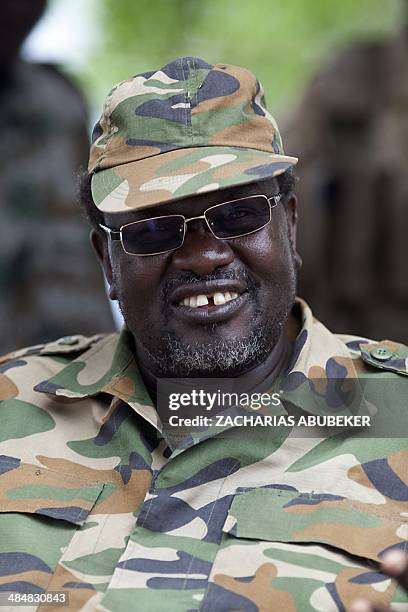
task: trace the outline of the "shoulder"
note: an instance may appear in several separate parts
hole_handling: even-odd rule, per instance
[[[391,340],[386,340],[376,341],[364,338],[348,335],[337,335],[336,336],[344,345],[352,358],[359,362],[369,371],[387,371],[402,375],[408,376],[408,346]]]
[[[109,334],[99,334],[88,337],[79,334],[73,335],[65,336],[50,342],[22,348],[0,356],[0,365],[17,359],[26,358],[32,356],[75,355],[84,351],[107,336]]]
[[[72,361],[101,342],[109,334],[99,334],[89,337],[78,335],[66,336],[48,343],[23,348],[12,352],[0,357],[0,401],[16,398],[24,386],[26,391],[31,391],[37,383],[56,374]]]
[[[75,474],[77,463],[65,462],[72,454],[70,443],[83,437],[92,439],[97,436],[109,407],[110,397],[99,394],[71,395],[69,393],[59,394],[52,382],[59,376],[63,382],[72,379],[72,370],[79,372],[84,368],[87,360],[101,361],[101,353],[105,344],[113,345],[116,334],[108,334],[101,336],[68,336],[47,344],[24,348],[1,358],[0,369],[0,418],[2,425],[0,440],[0,458],[5,457],[4,461],[8,461],[29,464],[31,472],[34,465],[41,465],[43,457],[47,457],[48,467],[52,468],[52,462],[61,471]],[[108,363],[111,356],[111,351],[107,356]]]

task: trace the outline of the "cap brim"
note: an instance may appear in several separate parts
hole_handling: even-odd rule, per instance
[[[151,207],[185,197],[238,185],[254,182],[277,176],[298,162],[298,158],[244,148],[211,146],[205,147],[179,149],[97,172],[92,176],[92,193],[95,204],[102,212],[115,213]]]

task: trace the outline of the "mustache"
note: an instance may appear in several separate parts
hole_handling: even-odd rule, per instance
[[[179,287],[188,285],[193,286],[201,283],[222,280],[228,280],[240,282],[246,285],[248,293],[253,296],[255,295],[259,284],[244,270],[225,270],[219,268],[206,275],[198,275],[188,270],[182,271],[175,277],[164,282],[161,288],[161,296],[165,302],[169,302],[169,297],[173,291],[179,288]]]

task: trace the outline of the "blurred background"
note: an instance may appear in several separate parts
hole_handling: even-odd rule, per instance
[[[0,181],[0,352],[70,334],[88,334],[113,330],[120,319],[107,302],[102,275],[88,245],[88,232],[75,201],[75,175],[86,162],[89,130],[99,115],[103,99],[113,83],[139,72],[154,69],[181,55],[198,55],[210,62],[226,62],[245,66],[255,72],[264,85],[268,106],[281,127],[286,153],[300,156],[298,193],[300,202],[299,251],[303,259],[298,293],[310,303],[316,316],[335,332],[349,332],[370,337],[408,341],[408,276],[406,272],[408,216],[408,0],[291,0],[285,3],[257,0],[74,0],[3,0],[0,47],[0,102],[2,127]]]

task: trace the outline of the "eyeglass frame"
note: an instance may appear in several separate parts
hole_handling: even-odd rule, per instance
[[[117,231],[100,223],[98,224],[100,228],[104,230],[112,241],[120,241],[124,252],[129,255],[141,257],[146,257],[164,254],[178,249],[182,247],[185,239],[188,222],[195,220],[203,219],[213,236],[219,240],[230,240],[246,236],[259,231],[271,222],[271,210],[281,202],[283,194],[279,193],[269,197],[263,194],[257,194],[239,198],[214,205],[204,210],[202,215],[188,218],[181,214],[164,215],[142,219],[138,221],[134,221],[123,225]],[[208,211],[224,205],[233,203],[238,201],[250,199],[256,197],[261,197],[267,200],[269,207],[269,218],[267,222],[260,227],[256,229],[237,236],[221,237],[216,236],[210,225],[205,215]],[[184,222],[183,227],[183,236],[181,244],[174,248],[163,251],[152,253],[139,254],[135,253],[131,253],[125,249],[122,236],[122,230],[126,227],[148,221],[153,221],[157,219],[169,218],[174,217],[182,218]],[[119,235],[114,238],[113,234]],[[273,200],[273,205],[270,201]]]

